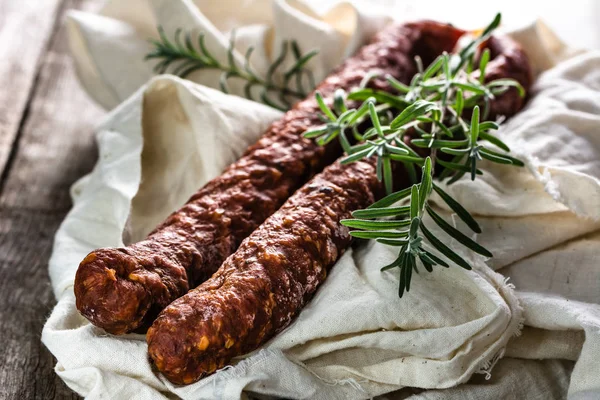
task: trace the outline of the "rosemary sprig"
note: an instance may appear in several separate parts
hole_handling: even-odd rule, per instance
[[[260,76],[251,68],[250,59],[255,48],[249,47],[244,57],[244,64],[240,66],[235,62],[235,34],[232,35],[227,53],[227,63],[220,63],[206,47],[204,33],[199,33],[195,46],[189,32],[184,33],[181,29],[176,30],[173,41],[168,38],[163,28],[158,26],[159,40],[150,39],[154,49],[146,55],[145,60],[159,59],[153,70],[160,74],[168,72],[181,77],[185,77],[194,71],[210,69],[222,71],[220,79],[220,88],[224,93],[229,93],[229,80],[235,77],[244,81],[244,96],[251,100],[258,100],[272,107],[282,110],[288,109],[296,101],[305,98],[315,85],[314,78],[311,71],[305,68],[306,64],[319,52],[315,50],[302,54],[296,41],[284,41],[279,54],[269,67],[265,77]],[[283,64],[291,56],[295,63],[285,71],[281,71]],[[254,87],[259,88],[258,96],[255,92]]]
[[[353,212],[354,219],[341,220],[342,225],[355,229],[349,233],[356,238],[372,239],[387,245],[399,247],[398,258],[381,270],[400,268],[399,297],[410,290],[412,272],[418,272],[418,264],[431,273],[434,266],[450,267],[446,260],[466,269],[471,269],[471,265],[432,232],[422,221],[425,215],[457,242],[471,250],[486,257],[493,257],[489,251],[445,221],[429,204],[430,195],[434,190],[439,196],[474,233],[482,233],[479,225],[464,207],[434,183],[434,169],[436,162],[442,171],[436,179],[451,184],[467,174],[473,180],[483,172],[476,167],[483,158],[496,163],[523,166],[521,161],[508,155],[509,147],[491,132],[499,128],[499,121],[488,121],[489,104],[497,95],[515,87],[522,97],[525,91],[517,81],[505,78],[485,83],[485,70],[490,58],[489,50],[484,50],[479,57],[478,71],[472,71],[478,48],[488,39],[501,20],[500,13],[480,35],[456,54],[442,54],[425,69],[418,56],[415,61],[418,71],[408,86],[389,76],[386,78],[395,92],[375,91],[363,88],[374,75],[370,73],[359,89],[345,96],[344,92],[336,92],[333,111],[317,92],[317,100],[328,123],[304,134],[323,145],[337,138],[347,154],[343,162],[351,162],[375,156],[378,180],[383,181],[388,195],[367,208]],[[392,162],[402,162],[415,183],[412,187],[393,193]],[[367,117],[373,126],[359,133],[358,127]],[[358,107],[350,109],[345,103],[347,99],[364,102]],[[430,154],[424,158],[411,147],[428,149]],[[421,165],[421,179],[418,183],[414,168]],[[358,143],[351,145],[348,134],[350,130]],[[408,205],[395,205],[402,200],[408,201]],[[493,150],[489,144],[496,146],[500,151]]]

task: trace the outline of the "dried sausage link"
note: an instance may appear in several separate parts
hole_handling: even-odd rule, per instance
[[[301,136],[303,132],[321,124],[317,104],[312,94],[272,125],[257,143],[249,148],[243,157],[198,191],[182,208],[171,215],[144,240],[124,248],[106,248],[93,251],[81,262],[76,275],[74,288],[78,310],[94,324],[113,334],[122,334],[150,324],[157,313],[171,302],[210,277],[227,257],[235,251],[243,239],[280,207],[287,198],[313,175],[341,155],[341,150],[335,142],[323,148]],[[382,75],[371,82],[373,88],[384,89],[388,87],[384,75],[389,74],[403,81],[409,80],[415,72],[413,56],[419,53],[428,62],[444,50],[450,51],[463,32],[448,25],[426,21],[388,27],[378,34],[370,44],[361,48],[357,55],[348,59],[318,86],[318,90],[329,100],[336,88],[353,89],[370,72],[378,72]]]
[[[381,193],[372,158],[345,165],[335,162],[297,192],[242,243],[236,252],[229,256],[212,278],[172,303],[161,313],[148,331],[147,338],[149,354],[154,364],[170,381],[180,384],[189,384],[229,363],[232,358],[253,351],[291,322],[325,279],[329,270],[340,257],[352,240],[348,230],[338,222],[342,219],[351,217],[351,211],[369,206]],[[518,45],[509,39],[502,38],[503,48],[510,50],[508,55],[495,53],[485,78],[516,78],[527,90],[531,84],[528,59]],[[519,111],[523,103],[516,92],[510,91],[492,101],[491,108],[509,116]],[[399,173],[394,174],[396,187],[406,186],[406,177]]]
[[[339,258],[351,242],[348,229],[338,223],[342,218],[350,218],[353,210],[366,207],[374,201],[382,188],[376,176],[373,160],[342,165],[337,162],[327,168],[291,197],[284,205],[245,240],[237,251],[228,258],[212,278],[169,305],[159,316],[148,332],[147,337],[150,355],[157,367],[173,382],[184,384],[190,383],[228,363],[232,357],[251,351],[287,326],[325,278],[329,269]]]

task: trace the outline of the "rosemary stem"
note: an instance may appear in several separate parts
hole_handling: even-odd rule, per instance
[[[159,60],[154,69],[156,73],[163,73],[170,72],[181,77],[185,77],[195,70],[216,70],[222,72],[219,81],[222,91],[228,92],[227,81],[231,78],[237,78],[244,82],[244,95],[252,101],[257,97],[265,104],[284,110],[290,107],[293,103],[292,98],[297,100],[305,98],[307,94],[314,86],[314,78],[311,71],[305,69],[306,64],[317,54],[316,49],[303,55],[294,40],[291,42],[292,52],[288,51],[290,43],[286,41],[282,44],[281,52],[274,61],[270,64],[265,76],[259,76],[250,66],[250,57],[254,47],[248,49],[244,57],[244,64],[237,60],[235,46],[235,36],[232,35],[227,53],[227,62],[220,62],[205,46],[203,32],[198,35],[198,44],[194,45],[190,33],[185,34],[182,41],[183,30],[179,29],[175,32],[174,40],[169,39],[163,29],[159,27],[160,40],[150,40],[154,47],[153,51],[146,55],[146,60]],[[280,70],[289,56],[293,56],[293,66],[285,71]],[[261,87],[260,94],[252,92],[255,86]],[[310,86],[305,92],[305,86],[307,82]],[[296,87],[291,83],[296,82]]]

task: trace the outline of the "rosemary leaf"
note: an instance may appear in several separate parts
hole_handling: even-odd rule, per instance
[[[482,147],[480,150],[482,157],[486,157],[492,161],[491,157],[495,157],[497,159],[503,159],[503,161],[494,161],[496,162],[505,163],[504,160],[510,161],[508,162],[516,166],[523,167],[525,164],[520,160],[512,157],[505,154],[498,153],[489,149]]]
[[[418,157],[407,156],[396,154],[391,154],[390,153],[389,158],[396,161],[400,161],[406,163],[410,163],[421,164],[425,161],[422,158]]]
[[[389,194],[393,192],[393,185],[392,168],[391,164],[390,157],[384,157],[378,159],[382,160],[383,167],[383,171],[384,185],[386,190],[386,194]]]
[[[387,207],[411,195],[412,188],[410,187],[391,194],[390,194],[370,205],[367,209],[368,210]]]
[[[418,274],[419,274],[418,266],[417,263],[417,259],[415,255],[411,252],[410,257],[410,262],[413,270]]]
[[[456,93],[456,98],[454,107],[458,116],[462,115],[464,107],[464,103],[463,92],[461,89],[458,89]]]
[[[471,146],[475,146],[478,138],[479,136],[479,106],[475,106],[473,110],[472,116],[471,120],[470,133]]]
[[[411,157],[417,158],[421,158],[422,159],[420,155],[417,153],[403,141],[401,137],[396,137],[393,142],[397,145],[395,146],[401,147],[407,150]]]
[[[480,132],[480,134],[479,135],[481,139],[486,140],[507,152],[510,152],[510,149],[505,143],[495,136],[485,132]]]
[[[419,206],[419,186],[415,184],[413,184],[411,190],[410,211],[410,216],[411,220],[419,216],[420,209]]]
[[[363,150],[361,150],[351,154],[340,161],[341,164],[347,164],[361,159],[366,157],[371,151],[372,150],[370,147]]]
[[[324,126],[317,127],[311,130],[307,131],[303,133],[303,137],[310,139],[312,139],[320,136],[325,133],[329,130],[328,126],[322,125]]]
[[[476,165],[477,158],[472,156],[469,158],[470,166],[471,180],[475,180],[477,170]]]
[[[421,220],[420,217],[417,216],[412,219],[409,230],[409,234],[412,239],[416,238],[417,236],[419,225]]]
[[[419,210],[423,208],[426,202],[427,197],[428,197],[432,187],[432,167],[431,158],[427,157],[424,165],[422,169],[422,175],[421,184],[419,187],[419,206],[418,204]]]
[[[499,156],[492,154],[490,154],[482,150],[480,155],[484,158],[496,163],[512,165],[513,163],[510,159]]]
[[[448,182],[448,184],[451,184],[457,181],[462,178],[465,174],[466,173],[461,171],[454,175]]]
[[[415,264],[414,257],[412,254],[407,254],[407,261],[408,261],[404,267],[406,275],[405,280],[405,284],[406,292],[410,292],[410,285],[412,277],[413,265]]]
[[[423,80],[426,80],[430,78],[439,71],[442,66],[444,63],[444,56],[442,55],[436,58],[423,73]]]
[[[375,101],[374,98],[370,97],[369,96],[357,110],[353,115],[351,119],[347,121],[349,125],[353,125],[355,124],[364,116],[369,112],[369,105],[370,103]]]
[[[409,220],[380,220],[358,219],[344,219],[339,222],[343,225],[352,228],[368,230],[377,230],[394,229],[406,227],[410,225],[411,221]]]
[[[392,246],[404,246],[408,244],[409,242],[408,240],[396,239],[388,239],[380,238],[376,240],[376,241],[382,244]]]
[[[449,268],[449,265],[443,260],[427,250],[424,249],[423,252],[422,256],[431,263],[435,265],[440,265],[446,268]]]
[[[365,88],[369,83],[372,80],[380,75],[380,72],[378,71],[369,71],[363,78],[359,84],[360,89],[361,88]]]
[[[458,156],[463,156],[467,154],[471,151],[469,148],[463,149],[455,149],[447,147],[442,147],[441,146],[440,151],[447,154]]]
[[[414,139],[410,142],[415,146],[423,148],[440,148],[444,147],[448,148],[459,147],[463,146],[468,143],[468,140],[437,140],[433,141],[426,139]]]
[[[459,52],[458,61],[452,70],[456,73],[457,70],[464,66],[464,64],[468,62],[470,63],[477,48],[481,43],[488,39],[492,31],[496,29],[500,25],[501,19],[501,14],[497,13],[493,21],[484,29],[480,37],[470,43]],[[471,66],[468,71],[469,73],[473,70]]]
[[[488,88],[503,87],[515,87],[518,91],[520,97],[524,97],[525,95],[525,90],[520,83],[512,79],[498,79],[488,83],[487,86]]]
[[[407,155],[410,153],[409,152],[406,148],[393,146],[387,143],[384,144],[386,150],[391,153],[394,154],[403,155]]]
[[[338,89],[334,92],[334,100],[333,107],[336,113],[340,114],[339,120],[340,119],[342,119],[342,114],[348,111],[344,99],[345,101],[345,92],[342,88]]]
[[[410,103],[389,93],[370,89],[361,89],[352,92],[347,96],[348,100],[362,101],[366,101],[371,98],[381,104],[387,104],[390,106],[401,110],[405,108]]]
[[[402,261],[402,256],[403,252],[401,250],[401,252],[397,258],[391,263],[385,266],[380,269],[382,272],[387,270],[395,268],[401,265]]]
[[[468,270],[472,269],[470,265],[461,257],[443,243],[432,234],[425,226],[421,221],[420,228],[424,235],[429,241],[433,247],[434,247],[443,254],[449,259],[459,266],[463,268]]]
[[[441,159],[439,159],[435,161],[444,167],[452,170],[456,170],[464,172],[470,172],[470,168],[463,164],[461,164],[445,161]],[[476,174],[478,175],[482,175],[483,173],[481,170],[477,169]]]
[[[451,175],[457,171],[452,169],[447,168],[443,168],[445,169],[441,172],[437,178],[441,181],[442,181],[447,178]],[[465,154],[458,154],[460,155],[455,155],[450,162],[450,163],[455,164],[460,164],[460,163],[464,158]],[[439,163],[440,160],[438,158],[437,162]]]
[[[392,207],[374,208],[370,208],[361,210],[357,210],[352,213],[352,216],[356,218],[368,219],[384,217],[393,216],[398,216],[407,214],[411,211],[409,206],[401,206],[399,207]]]
[[[337,119],[333,113],[333,112],[325,102],[320,92],[318,90],[315,94],[315,97],[319,107],[325,116],[326,116],[332,121],[336,121]]]
[[[485,89],[486,88],[482,88],[478,85],[473,84],[469,83],[459,82],[454,82],[453,85],[465,91],[473,92],[473,93],[482,95],[487,93]]]
[[[342,99],[341,102],[341,106],[340,104],[336,105],[334,101],[334,107],[339,107],[345,111],[339,112],[337,112],[341,115],[337,118],[337,124],[340,125],[346,124],[349,120],[353,119],[357,111],[352,109],[353,110],[348,110]]]
[[[480,73],[479,80],[480,84],[484,85],[485,79],[485,73],[486,67],[490,59],[490,50],[486,48],[483,52],[480,59],[479,72]]]
[[[405,124],[411,121],[417,117],[433,110],[437,108],[436,104],[428,101],[422,100],[417,100],[404,109],[392,122],[390,126],[392,129],[396,129]]]
[[[428,272],[432,272],[433,270],[433,263],[429,261],[428,262],[427,256],[422,253],[420,253],[419,256],[419,258],[422,264],[423,264],[425,268]]]
[[[377,112],[373,103],[369,102],[368,105],[369,109],[369,113],[373,126],[376,131],[378,136],[383,137],[383,132],[381,126],[381,125]]]
[[[377,179],[380,183],[382,181],[383,175],[383,161],[382,157],[377,157],[376,164],[376,173]]]
[[[395,89],[401,93],[407,93],[410,91],[410,87],[404,84],[396,79],[392,76],[388,74],[386,77],[387,82]]]
[[[446,125],[441,122],[437,120],[434,120],[433,122],[437,128],[441,130],[444,134],[452,138],[454,137],[453,131],[449,129]]]
[[[370,239],[387,238],[394,239],[398,239],[406,237],[409,233],[406,231],[350,231],[350,235],[357,238]]]
[[[499,127],[498,123],[491,121],[485,121],[480,123],[480,135],[482,132],[486,132],[490,130],[497,130],[500,128]]]
[[[430,206],[426,205],[425,208],[427,212],[432,218],[437,225],[439,226],[447,233],[456,240],[468,248],[479,254],[483,255],[490,258],[494,256],[489,251],[479,244],[468,237],[445,221],[442,217],[433,210]]]
[[[406,287],[406,271],[407,267],[406,258],[406,253],[403,253],[400,257],[400,269],[399,286],[399,290],[398,294],[399,298],[402,298]]]
[[[289,79],[294,76],[300,73],[300,72],[306,65],[306,64],[318,54],[318,50],[314,50],[298,58],[296,62],[284,75],[284,79]],[[297,43],[296,46],[297,49]]]

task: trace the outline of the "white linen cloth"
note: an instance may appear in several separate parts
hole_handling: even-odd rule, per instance
[[[527,164],[527,169],[481,164],[486,173],[474,182],[462,180],[446,189],[476,215],[484,231],[477,239],[496,255],[491,261],[466,253],[476,267],[470,272],[455,266],[414,276],[410,294],[398,299],[396,273],[381,273],[378,268],[395,257],[394,249],[371,242],[346,253],[293,324],[260,349],[224,369],[190,386],[174,386],[150,368],[144,335],[111,336],[90,324],[76,311],[72,287],[77,264],[92,249],[138,240],[170,212],[183,204],[194,191],[239,156],[281,113],[269,107],[170,76],[155,77],[138,89],[151,75],[148,63],[142,62],[142,38],[152,35],[158,22],[171,32],[178,26],[209,32],[215,52],[227,44],[221,32],[231,29],[230,10],[235,22],[271,24],[275,29],[245,27],[237,30],[245,45],[270,38],[297,38],[302,48],[338,49],[334,52],[324,51],[310,66],[319,79],[359,46],[385,19],[368,15],[346,3],[322,18],[292,2],[275,1],[273,14],[253,11],[262,4],[244,8],[245,2],[230,0],[228,13],[187,1],[138,0],[129,2],[110,1],[101,16],[74,12],[69,20],[74,57],[82,81],[92,96],[109,108],[135,92],[108,115],[96,131],[100,157],[93,171],[72,187],[74,206],[57,233],[49,268],[57,304],[45,326],[41,339],[57,359],[56,373],[74,390],[87,398],[136,399],[237,399],[246,391],[288,398],[333,399],[360,399],[388,393],[384,398],[508,398],[518,390],[526,398],[589,398],[600,393],[600,148],[600,52],[586,52],[554,66],[570,53],[541,22],[512,31],[512,35],[522,43],[540,75],[526,109],[503,126],[500,134]],[[214,77],[197,74],[191,78],[214,86]],[[490,381],[470,377],[478,371],[492,376]],[[404,387],[432,389],[417,393]],[[267,60],[257,57],[257,69]],[[444,214],[461,227],[454,215]]]

